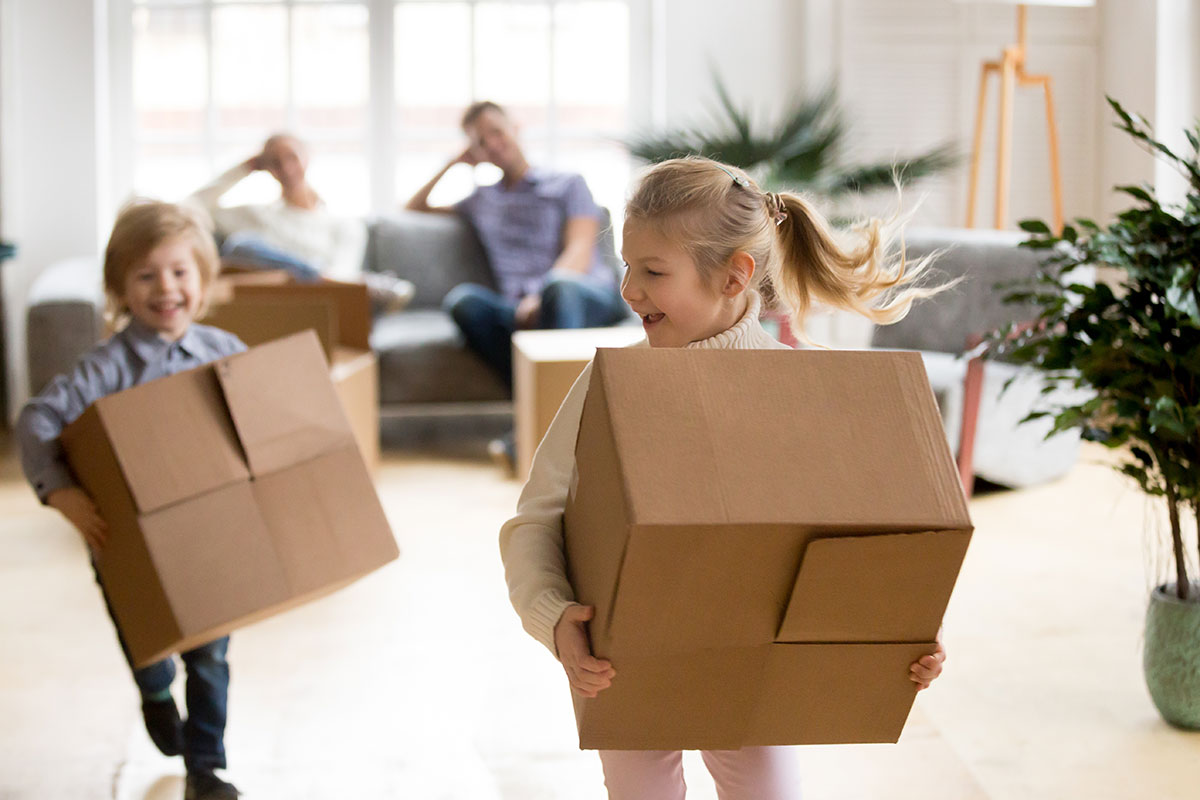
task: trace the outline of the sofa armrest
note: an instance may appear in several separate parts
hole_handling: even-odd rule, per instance
[[[50,265],[34,279],[26,299],[26,352],[30,393],[37,394],[56,375],[69,371],[81,355],[97,343],[103,334],[103,298],[99,262],[94,258],[66,259]]]

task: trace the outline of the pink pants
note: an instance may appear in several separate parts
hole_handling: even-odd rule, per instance
[[[715,782],[719,800],[797,800],[800,796],[798,767],[794,749],[785,747],[748,747],[738,750],[702,750],[702,757]],[[686,792],[681,751],[649,751],[603,750],[599,752],[610,800],[684,800]]]

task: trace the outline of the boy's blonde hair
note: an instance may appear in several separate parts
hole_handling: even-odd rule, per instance
[[[744,171],[706,158],[691,156],[657,163],[645,170],[626,205],[625,222],[651,224],[686,248],[704,278],[709,279],[739,250],[750,254],[756,263],[754,282],[768,280],[771,291],[789,309],[796,334],[803,336],[805,317],[814,300],[835,307],[854,311],[881,325],[902,320],[915,300],[935,294],[952,285],[920,286],[914,283],[923,276],[935,256],[931,255],[914,263],[906,260],[902,235],[896,255],[890,257],[892,238],[903,228],[903,218],[865,220],[853,229],[855,241],[844,243],[810,201],[794,193],[765,193]]]
[[[219,257],[208,220],[198,211],[182,205],[145,199],[136,199],[123,207],[117,216],[105,252],[103,272],[109,319],[114,328],[122,325],[129,311],[123,300],[126,278],[155,248],[166,241],[180,237],[190,237],[193,255],[199,270],[203,293],[198,318],[202,317],[208,308],[210,288],[220,269]]]

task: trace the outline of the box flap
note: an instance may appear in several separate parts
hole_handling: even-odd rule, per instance
[[[245,478],[248,474],[240,446],[212,367],[206,366],[152,381],[100,399],[94,405],[138,510],[146,513]]]
[[[352,442],[351,428],[331,381],[315,333],[308,331],[277,340],[217,362],[216,373],[224,393],[252,475],[260,476],[314,457]]]
[[[334,582],[361,575],[395,559],[399,555],[395,540],[359,451],[352,442],[341,448],[299,465],[276,472],[254,481],[253,492],[280,560],[291,595],[302,595]]]
[[[970,525],[965,501],[921,358],[916,353],[863,351],[707,350],[626,348],[598,350],[594,368],[605,391],[634,524],[797,523],[819,526],[862,526],[863,530],[924,530],[966,528]]]
[[[909,677],[909,665],[919,657],[934,651],[934,643],[922,643],[854,645],[782,644],[770,646],[764,670],[759,675],[757,701],[743,746],[863,743],[893,743],[898,740],[918,690]]]
[[[792,595],[776,639],[780,642],[921,642],[935,639],[969,541],[969,534],[961,532],[928,532],[924,533],[824,538],[808,542]]]

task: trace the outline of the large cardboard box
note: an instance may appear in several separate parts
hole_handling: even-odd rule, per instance
[[[97,504],[110,534],[96,561],[118,623],[137,665],[144,665],[176,651],[189,649],[251,622],[334,590],[397,558],[398,549],[332,383],[316,335],[307,332],[100,399],[62,433],[62,441],[72,469]]]
[[[581,747],[617,749],[736,748],[740,746],[897,741],[916,692],[908,674],[910,662],[931,650],[973,528],[920,356],[914,353],[810,351],[696,351],[633,348],[597,351],[577,443],[577,467],[564,517],[568,572],[579,601],[597,608],[589,629],[595,654],[611,659],[618,676],[596,699],[574,698]]]
[[[216,302],[203,322],[235,333],[248,345],[253,346],[306,330],[314,330],[330,364],[331,375],[366,461],[373,471],[378,467],[380,456],[379,431],[378,363],[369,343],[371,320],[369,299],[365,285],[330,281],[308,284],[279,281],[259,273],[223,275],[215,294]]]
[[[621,347],[633,344],[645,336],[640,326],[616,326],[603,328],[517,331],[513,336],[513,390],[517,477],[523,479],[528,475],[534,453],[572,385],[599,347]]]

